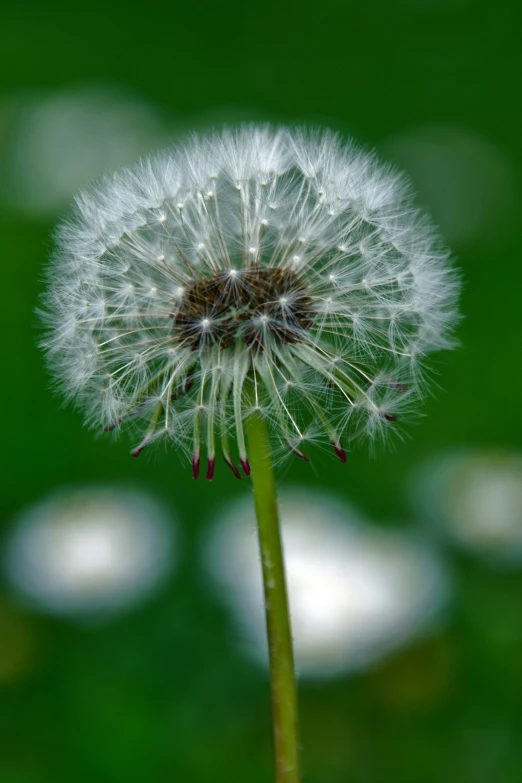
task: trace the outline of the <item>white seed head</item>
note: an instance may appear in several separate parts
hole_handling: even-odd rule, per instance
[[[78,194],[73,216],[61,226],[46,299],[48,334],[43,344],[64,391],[81,403],[92,426],[113,429],[134,423],[143,433],[134,455],[154,439],[166,437],[192,453],[194,473],[198,475],[201,449],[205,444],[212,478],[218,439],[225,460],[239,476],[230,456],[228,438],[233,433],[244,469],[249,471],[243,421],[256,408],[267,417],[275,443],[285,444],[300,457],[306,440],[331,441],[343,461],[342,441],[361,435],[381,436],[423,392],[422,364],[428,352],[450,347],[459,286],[445,251],[428,222],[412,207],[403,178],[351,144],[344,144],[333,134],[247,126],[191,141],[102,180],[93,190]]]
[[[103,615],[120,612],[136,603],[158,586],[171,569],[175,550],[173,535],[173,521],[158,503],[141,492],[115,488],[86,487],[75,490],[62,490],[23,511],[7,537],[3,564],[9,581],[15,590],[45,611],[74,617]]]
[[[293,491],[283,491],[279,498],[286,576],[297,667],[301,677],[330,677],[367,668],[422,635],[438,622],[449,596],[449,585],[443,564],[431,549],[408,533],[381,529],[363,520],[357,511],[327,495],[308,492],[301,487]],[[264,617],[265,607],[260,560],[256,545],[256,522],[250,503],[243,500],[227,505],[206,536],[203,565],[209,576],[209,588],[228,604],[237,627],[236,637],[245,651],[265,666],[268,660]]]

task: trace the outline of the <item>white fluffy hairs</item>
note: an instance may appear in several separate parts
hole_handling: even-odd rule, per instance
[[[330,441],[341,459],[346,459],[342,443],[360,435],[381,436],[400,419],[423,392],[425,375],[420,371],[428,352],[451,347],[459,284],[446,251],[426,219],[413,207],[406,180],[373,156],[331,133],[249,125],[198,138],[102,179],[95,187],[78,195],[73,215],[57,230],[57,251],[50,268],[45,306],[48,331],[43,344],[60,387],[84,408],[88,423],[97,428],[119,429],[130,423],[142,432],[135,456],[150,442],[164,436],[191,453],[194,475],[198,476],[202,446],[206,448],[209,478],[213,477],[217,441],[229,467],[239,476],[228,443],[233,433],[243,470],[249,471],[243,421],[256,410],[267,418],[274,441],[308,460],[302,448],[306,441]]]

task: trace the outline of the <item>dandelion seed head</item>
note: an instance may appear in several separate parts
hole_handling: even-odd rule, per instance
[[[443,564],[434,551],[408,533],[381,529],[362,519],[358,511],[325,494],[307,493],[301,486],[298,491],[283,491],[280,498],[281,524],[294,646],[298,670],[301,677],[331,677],[366,669],[424,634],[439,623],[449,597],[451,587]],[[209,577],[209,588],[227,604],[238,629],[236,635],[244,651],[266,666],[267,659],[262,577],[255,535],[255,518],[248,504],[243,500],[226,506],[206,534],[203,566]]]
[[[87,616],[100,617],[120,612],[136,603],[159,586],[171,569],[175,552],[172,519],[157,502],[143,493],[122,488],[85,487],[81,489],[63,489],[23,511],[8,534],[3,561],[7,579],[16,591],[44,611],[78,618]]]
[[[233,440],[241,463],[248,465],[243,422],[254,408],[267,416],[274,442],[305,456],[299,448],[312,428],[315,441],[332,442],[338,454],[345,454],[340,444],[364,435],[374,438],[384,436],[423,392],[423,375],[418,370],[430,352],[451,346],[459,284],[436,233],[412,205],[402,177],[350,143],[344,144],[333,134],[247,126],[191,141],[101,180],[92,190],[79,193],[73,214],[59,229],[46,300],[47,335],[43,343],[56,376],[65,393],[80,403],[91,426],[117,430],[131,424],[142,433],[134,455],[154,440],[166,437],[191,453],[195,474],[203,448],[213,466],[218,443],[226,461],[237,474],[228,442]]]

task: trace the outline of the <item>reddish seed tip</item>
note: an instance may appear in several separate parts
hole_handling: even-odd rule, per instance
[[[334,448],[337,455],[341,461],[342,463],[346,463],[346,459],[347,459],[345,450],[343,448],[340,442],[339,441],[337,442],[332,442],[332,444]]]
[[[119,426],[122,420],[118,418],[112,423],[104,427],[103,430],[105,432],[109,432],[113,430]]]
[[[200,463],[200,459],[199,455],[194,455],[192,459],[192,463],[193,475],[194,479],[197,479],[199,477]]]
[[[398,419],[398,417],[390,414],[384,413],[383,415],[386,420],[391,421],[397,421]]]
[[[310,458],[308,457],[302,452],[292,445],[288,444],[291,451],[299,457],[306,462],[310,462]]]
[[[250,476],[251,472],[251,469],[249,463],[248,458],[240,458],[240,461],[243,469],[246,475],[246,476]]]
[[[131,456],[134,458],[138,457],[146,446],[150,443],[151,439],[151,437],[147,435],[133,452],[131,452]]]
[[[215,458],[210,458],[209,457],[207,465],[208,463],[206,478],[209,482],[213,479],[215,466]]]
[[[241,478],[241,474],[240,474],[238,469],[237,468],[231,460],[227,458],[224,458],[225,463],[227,464],[232,471],[235,477],[240,480]]]

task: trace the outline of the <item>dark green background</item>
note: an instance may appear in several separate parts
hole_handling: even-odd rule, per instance
[[[220,467],[214,483],[195,482],[176,454],[161,452],[131,461],[128,442],[93,438],[72,410],[62,409],[51,393],[37,344],[38,324],[34,314],[55,220],[30,217],[7,206],[0,212],[1,390],[2,517],[6,528],[17,512],[56,487],[84,482],[127,482],[152,490],[176,510],[183,533],[182,564],[166,589],[135,612],[93,630],[32,614],[5,591],[0,596],[0,654],[26,656],[22,673],[0,682],[0,779],[6,783],[37,783],[170,781],[252,783],[272,780],[268,681],[236,649],[230,617],[206,592],[198,567],[198,541],[217,504],[251,491]],[[366,2],[175,2],[110,4],[6,3],[0,13],[0,88],[5,100],[25,90],[60,90],[92,85],[122,87],[157,105],[174,127],[201,127],[206,116],[326,125],[384,151],[388,138],[416,126],[454,126],[478,135],[504,155],[518,188],[522,166],[520,98],[521,55],[515,3],[499,0],[488,5],[467,0],[370,0]],[[450,553],[456,595],[444,629],[363,676],[301,686],[304,780],[314,783],[522,782],[522,572],[500,573],[471,559]],[[411,429],[412,439],[370,460],[364,447],[351,453],[345,466],[316,454],[315,469],[293,462],[280,483],[328,489],[347,497],[382,525],[410,518],[405,488],[411,469],[427,456],[463,446],[519,447],[522,428],[522,372],[520,362],[522,259],[517,202],[487,231],[452,244],[464,277],[459,350],[436,359],[442,391],[427,402],[420,425]],[[451,173],[442,184],[451,199]]]

